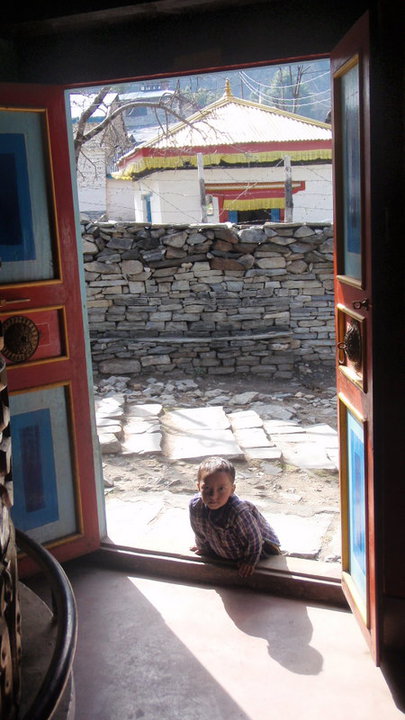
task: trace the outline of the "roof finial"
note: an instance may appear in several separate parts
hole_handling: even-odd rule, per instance
[[[225,83],[225,88],[224,97],[228,99],[232,98],[232,94],[230,82],[229,78],[226,78]]]

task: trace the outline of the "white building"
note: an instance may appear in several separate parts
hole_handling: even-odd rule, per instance
[[[226,222],[283,221],[285,217],[286,157],[290,159],[292,169],[291,178],[294,222],[328,222],[333,220],[332,195],[332,135],[330,125],[274,108],[233,97],[228,82],[223,97],[152,140],[136,147],[119,159],[115,178],[128,181],[133,189],[136,221],[157,223],[212,222]],[[197,170],[199,154],[203,170]]]
[[[97,219],[103,216],[113,220],[126,220],[131,221],[135,220],[133,197],[133,191],[128,183],[111,181],[111,172],[114,168],[117,158],[130,143],[123,119],[120,114],[103,130],[83,145],[78,160],[76,175],[79,206],[80,211],[91,218]],[[70,106],[73,132],[75,136],[80,117],[85,109],[89,107],[97,94],[84,94],[80,92],[71,92],[70,97]],[[108,93],[102,102],[87,121],[85,127],[86,134],[104,120],[109,108],[118,107],[118,93]]]

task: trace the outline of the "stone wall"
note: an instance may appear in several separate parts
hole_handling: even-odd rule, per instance
[[[334,362],[333,266],[332,261],[333,230],[330,224],[282,224],[268,223],[261,226],[207,225],[158,226],[133,223],[90,223],[82,220],[83,246],[92,357],[95,372],[106,374],[158,373],[179,370],[188,373],[257,373],[276,378],[290,378],[295,367],[303,363]]]

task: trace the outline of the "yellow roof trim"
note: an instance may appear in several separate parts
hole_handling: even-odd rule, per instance
[[[310,150],[292,150],[286,151],[282,150],[246,153],[233,153],[227,154],[221,153],[203,154],[204,166],[218,166],[222,161],[231,164],[242,164],[276,162],[283,159],[285,155],[289,156],[292,162],[307,162],[332,159],[332,149],[314,149]],[[124,170],[113,173],[113,178],[132,180],[146,171],[177,169],[197,166],[197,157],[195,153],[185,155],[167,155],[163,157],[142,157],[138,160],[128,164]]]
[[[270,209],[285,209],[285,200],[283,196],[279,198],[263,198],[241,199],[225,199],[222,207],[226,210],[247,210]]]

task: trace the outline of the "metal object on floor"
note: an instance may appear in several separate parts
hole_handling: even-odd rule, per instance
[[[77,640],[77,612],[75,598],[69,581],[62,567],[48,551],[21,531],[16,529],[16,542],[18,547],[35,561],[44,573],[51,589],[53,609],[53,619],[57,626],[55,646],[51,661],[46,674],[35,698],[31,706],[25,713],[22,720],[47,720],[52,717],[62,697],[63,693],[71,675]]]

